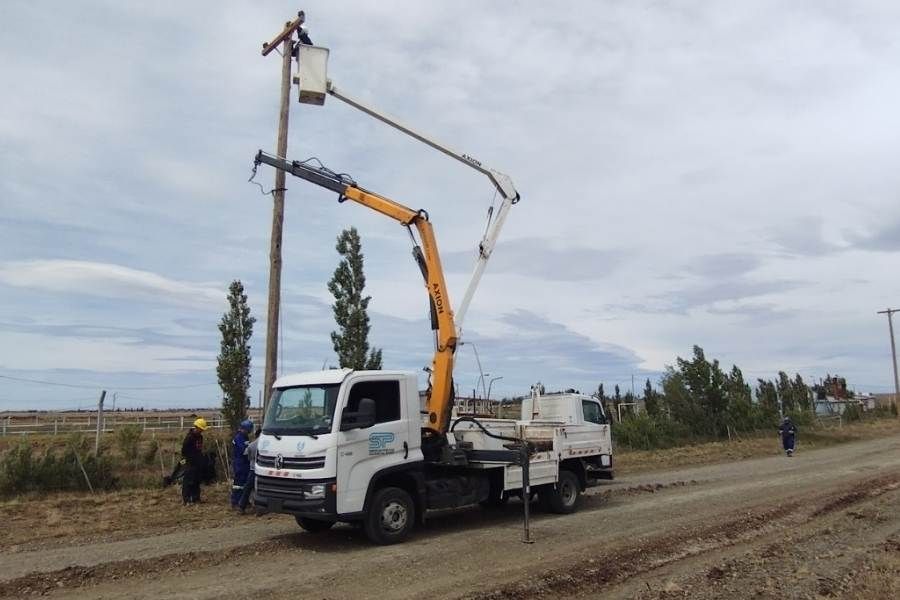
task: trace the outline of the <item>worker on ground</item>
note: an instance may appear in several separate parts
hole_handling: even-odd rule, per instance
[[[255,486],[255,465],[260,434],[261,434],[261,428],[257,427],[255,432],[253,441],[249,443],[245,451],[246,456],[249,463],[249,471],[242,494],[239,501],[238,506],[240,513],[244,514],[248,505]]]
[[[208,427],[206,420],[200,416],[194,421],[183,442],[181,452],[185,464],[182,482],[182,497],[184,505],[191,505],[200,502],[200,483],[205,461],[203,453],[203,433]]]
[[[233,477],[231,499],[231,506],[232,510],[237,510],[250,469],[250,464],[246,454],[246,450],[249,444],[249,437],[250,433],[253,429],[253,424],[248,418],[241,422],[235,435],[232,441],[233,449]]]
[[[794,452],[796,431],[796,427],[788,416],[785,416],[779,428],[779,434],[781,435],[782,443],[785,452],[788,457],[792,456]]]

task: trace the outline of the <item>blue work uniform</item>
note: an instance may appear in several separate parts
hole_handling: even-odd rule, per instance
[[[795,445],[796,428],[792,421],[786,419],[781,425],[778,432],[781,434],[783,447],[786,452],[789,451],[793,452]]]
[[[231,506],[236,508],[239,504],[248,475],[250,466],[248,458],[245,451],[249,443],[249,438],[247,433],[241,429],[237,432],[232,441],[233,447],[233,481],[231,497]]]
[[[257,435],[257,438],[247,446],[246,453],[249,463],[249,474],[244,487],[243,493],[239,502],[239,509],[243,512],[249,504],[254,489],[255,479],[255,464],[259,439]]]

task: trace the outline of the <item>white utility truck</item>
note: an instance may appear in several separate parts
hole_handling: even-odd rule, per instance
[[[412,242],[412,255],[422,274],[428,298],[435,347],[422,411],[416,374],[390,371],[331,370],[280,377],[275,383],[267,408],[256,464],[256,506],[265,511],[292,514],[306,531],[325,531],[338,521],[362,524],[370,540],[384,544],[399,542],[431,511],[502,502],[513,492],[524,498],[525,538],[528,542],[528,507],[533,489],[547,509],[565,514],[574,510],[580,493],[598,478],[612,478],[611,434],[599,401],[576,394],[543,395],[536,393],[524,402],[522,420],[480,419],[454,416],[454,359],[462,334],[462,321],[493,251],[507,214],[521,198],[510,178],[469,155],[454,150],[347,95],[326,78],[328,48],[310,46],[307,41],[295,46],[302,103],[323,104],[326,97],[335,97],[488,177],[498,194],[499,204],[489,210],[485,233],[477,247],[473,275],[456,313],[452,308],[433,224],[426,209],[414,209],[361,186],[351,175],[324,167],[316,158],[296,161],[258,151],[253,174],[262,163],[336,193],[339,203],[351,202],[393,219],[406,230]],[[305,19],[301,14],[275,41],[287,40]]]
[[[580,493],[599,479],[612,479],[612,456],[609,426],[601,405],[595,398],[573,393],[541,395],[537,392],[522,402],[522,420],[463,417],[454,418],[439,458],[428,457],[429,449],[423,447],[423,418],[415,374],[392,371],[357,371],[339,369],[284,376],[277,380],[264,425],[256,463],[256,506],[264,511],[294,515],[299,525],[309,532],[325,531],[337,522],[359,523],[373,542],[383,544],[399,542],[432,511],[481,504],[501,504],[512,494],[529,497],[536,491],[541,504],[549,511],[566,514],[576,509]],[[523,469],[520,455],[529,468]]]

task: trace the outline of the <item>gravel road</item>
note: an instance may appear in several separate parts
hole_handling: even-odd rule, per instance
[[[512,503],[500,511],[475,509],[435,518],[403,545],[373,548],[360,532],[344,526],[318,536],[302,532],[288,516],[236,517],[234,527],[189,531],[115,541],[0,553],[0,596],[19,597],[31,594],[80,598],[215,598],[227,597],[286,598],[433,598],[504,599],[566,596],[591,598],[762,597],[798,598],[843,597],[875,598],[893,595],[900,585],[900,435],[783,457],[779,456],[633,476],[588,491],[577,514],[565,516],[536,513],[532,522],[533,544],[521,544],[521,505]]]

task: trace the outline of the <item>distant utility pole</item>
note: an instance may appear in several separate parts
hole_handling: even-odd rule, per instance
[[[275,186],[272,192],[274,202],[271,235],[267,322],[263,403],[263,413],[267,406],[270,393],[277,375],[278,337],[280,314],[282,249],[282,235],[284,215],[284,198],[286,174],[283,170],[275,169]],[[266,56],[281,43],[282,65],[279,124],[277,139],[277,155],[282,158],[286,157],[289,114],[291,75],[291,63],[293,47],[293,36],[305,21],[305,13],[301,10],[296,19],[285,24],[285,28],[271,41],[263,44],[262,56]]]
[[[900,309],[891,309],[889,308],[883,311],[878,311],[878,314],[886,314],[888,318],[892,356],[892,362],[895,386],[895,391],[892,403],[896,408],[898,400],[900,400],[900,380],[898,380],[897,360],[892,322],[892,315],[896,312],[900,312]]]

